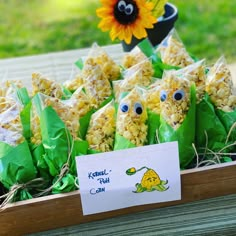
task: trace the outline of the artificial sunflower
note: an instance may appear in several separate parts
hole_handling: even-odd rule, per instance
[[[138,40],[148,36],[147,35],[146,29],[153,28],[155,23],[157,22],[157,19],[152,13],[154,6],[153,2],[148,1],[144,0],[100,0],[103,6],[97,10],[97,15],[102,19],[98,26],[103,31],[110,31],[110,36],[113,41],[116,38],[123,40],[128,44],[131,42],[132,36],[135,36]]]

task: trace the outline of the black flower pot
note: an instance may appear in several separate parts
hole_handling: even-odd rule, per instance
[[[152,44],[154,46],[158,45],[168,34],[174,26],[175,23],[178,17],[178,9],[173,4],[167,3],[165,6],[165,13],[162,19],[157,22],[152,29],[147,29],[148,38]],[[125,41],[121,41],[122,45],[124,51],[127,52],[131,51],[138,43],[142,41],[142,39],[138,39],[134,37],[133,36],[130,44],[125,43]]]

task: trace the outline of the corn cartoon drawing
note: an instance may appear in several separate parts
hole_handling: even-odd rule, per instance
[[[135,193],[147,192],[158,191],[162,192],[168,190],[169,188],[169,186],[164,186],[168,184],[168,180],[165,181],[160,179],[159,175],[152,169],[147,167],[142,167],[139,169],[137,171],[135,167],[131,167],[133,168],[129,168],[126,172],[127,175],[133,175],[140,171],[144,169],[146,169],[146,171],[143,176],[141,182],[142,183],[136,183],[135,188],[136,186],[136,191],[132,191]]]

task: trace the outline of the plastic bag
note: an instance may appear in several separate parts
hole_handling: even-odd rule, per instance
[[[112,101],[97,111],[92,115],[87,133],[86,138],[89,144],[89,148],[98,152],[104,152],[113,151],[114,146],[115,130],[115,112],[114,101]]]
[[[23,135],[23,128],[20,115],[22,108],[21,104],[16,100],[14,105],[3,111],[0,111],[0,163],[1,167],[0,170],[0,181],[6,189],[11,190],[11,187],[22,184],[26,184],[26,183],[35,179],[36,177],[36,170],[34,166],[31,154],[29,148],[28,144]],[[32,198],[31,193],[31,189],[28,185],[27,188],[19,188],[14,194],[14,200],[24,200],[30,198]]]
[[[193,159],[195,155],[194,150],[192,146],[195,140],[195,121],[196,95],[195,86],[190,84],[189,80],[176,76],[176,71],[169,71],[164,74],[163,81],[161,85],[160,98],[161,101],[160,106],[161,111],[160,116],[160,126],[158,132],[158,139],[161,143],[174,141],[178,141],[179,149],[180,167],[185,168]]]
[[[120,100],[118,108],[117,117],[116,128],[115,143],[114,150],[126,149],[127,148],[146,145],[147,140],[147,133],[148,129],[147,122],[147,114],[146,103],[143,97],[142,92],[137,88],[135,88]]]
[[[227,66],[226,59],[222,56],[217,61],[214,65],[209,71],[207,77],[207,83],[206,90],[211,100],[215,107],[217,115],[223,124],[226,130],[228,136],[228,141],[234,142],[236,139],[236,95],[233,89],[233,81],[231,73]]]

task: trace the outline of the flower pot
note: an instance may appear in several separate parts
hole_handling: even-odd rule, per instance
[[[158,18],[158,23],[154,24],[154,28],[150,29],[147,29],[148,38],[152,44],[154,46],[158,45],[168,34],[174,26],[175,23],[178,17],[178,9],[173,4],[167,3],[165,6],[165,13],[163,17],[159,19]],[[134,37],[133,36],[130,44],[128,44],[123,41],[121,42],[124,51],[127,52],[131,51],[137,44],[143,40],[144,39],[138,39]]]

